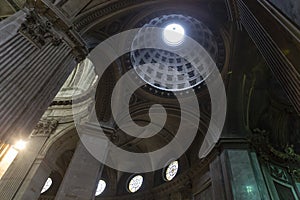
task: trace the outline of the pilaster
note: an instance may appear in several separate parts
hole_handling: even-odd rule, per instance
[[[16,199],[17,192],[23,187],[28,184],[29,184],[30,180],[26,179],[29,172],[35,167],[34,163],[41,149],[45,143],[51,133],[56,129],[57,125],[57,121],[45,121],[39,123],[36,128],[33,132],[24,150],[20,152],[0,181],[0,197],[6,200],[11,200]],[[18,194],[18,196],[25,191],[24,190]],[[44,185],[42,184],[41,188]]]
[[[76,199],[81,200],[89,200],[94,199],[96,189],[97,184],[100,170],[101,172],[102,164],[91,155],[80,140],[79,142],[73,156],[58,192],[56,196],[55,200],[72,200]]]

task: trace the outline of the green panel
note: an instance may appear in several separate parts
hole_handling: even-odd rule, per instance
[[[231,179],[232,183],[233,195],[235,200],[254,200],[265,199],[263,200],[270,199],[267,195],[261,195],[259,188],[258,190],[257,178],[255,177],[255,173],[253,169],[251,160],[249,154],[247,150],[228,150],[228,155],[231,172]]]

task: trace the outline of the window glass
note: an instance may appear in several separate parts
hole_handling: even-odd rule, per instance
[[[41,194],[44,193],[51,187],[52,183],[52,179],[50,178],[48,178],[44,185],[42,189]]]
[[[140,175],[136,175],[138,176],[134,176],[130,181],[128,187],[129,191],[133,193],[139,190],[143,183],[143,177]]]
[[[106,187],[106,182],[104,180],[100,180],[98,183],[98,185],[96,191],[95,196],[97,196],[103,193]]]
[[[176,175],[178,171],[178,161],[174,161],[170,163],[165,172],[165,177],[167,181],[171,181]]]

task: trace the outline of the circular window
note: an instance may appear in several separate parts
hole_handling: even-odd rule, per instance
[[[165,171],[165,178],[167,181],[171,181],[177,174],[178,170],[178,161],[174,161],[172,162],[171,162]]]
[[[104,180],[100,180],[98,183],[96,191],[95,196],[97,196],[103,193],[106,187],[106,182]]]
[[[163,39],[165,43],[171,46],[177,46],[181,44],[184,40],[185,31],[183,27],[181,25],[174,23],[166,26],[163,31]]]
[[[128,185],[128,190],[132,193],[134,193],[140,189],[143,183],[143,177],[140,175],[136,175],[138,176],[134,176],[130,181]]]
[[[52,183],[52,179],[50,178],[48,178],[44,185],[42,189],[41,194],[47,192],[45,191],[49,190],[50,186],[51,188]]]

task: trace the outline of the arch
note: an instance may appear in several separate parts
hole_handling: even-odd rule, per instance
[[[59,131],[50,137],[50,138],[46,143],[41,151],[40,156],[44,157],[44,161],[48,163],[51,168],[56,169],[56,165],[55,162],[59,157],[61,155],[65,152],[69,150],[74,150],[76,147],[77,143],[79,140],[76,129],[73,123],[63,128]]]

